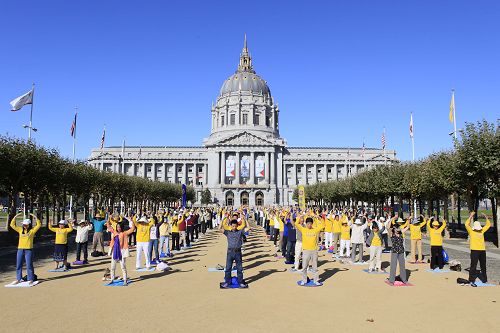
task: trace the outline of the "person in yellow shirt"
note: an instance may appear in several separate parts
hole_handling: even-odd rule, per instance
[[[341,229],[340,251],[339,256],[348,258],[351,256],[350,247],[350,239],[351,235],[350,234],[351,229],[352,221],[345,217],[346,218],[342,220]],[[345,255],[344,251],[346,251]]]
[[[58,221],[58,228],[54,227],[50,224],[48,226],[49,230],[56,234],[55,242],[54,257],[55,265],[55,269],[64,268],[66,269],[67,265],[67,258],[68,246],[67,242],[68,238],[68,234],[73,231],[73,223],[65,220]],[[61,261],[63,265],[60,267],[58,266]],[[68,228],[65,226],[69,225]]]
[[[295,222],[295,226],[302,235],[302,250],[303,254],[302,263],[302,280],[299,284],[304,285],[308,282],[307,279],[307,274],[309,265],[310,263],[312,267],[313,279],[313,283],[318,286],[322,284],[319,281],[319,275],[317,267],[318,257],[317,243],[318,241],[318,235],[321,230],[319,227],[314,228],[313,225],[314,221],[312,217],[307,217],[305,221],[306,225],[305,227],[302,226],[303,218],[302,214]]]
[[[371,231],[366,243],[370,246],[370,255],[368,272],[370,273],[374,270],[381,271],[381,266],[382,244],[382,234],[385,229],[384,224],[380,229],[377,222],[373,221],[372,223],[368,223],[371,225]]]
[[[430,237],[431,253],[431,257],[430,268],[433,270],[438,267],[439,269],[443,269],[444,265],[443,252],[443,240],[442,233],[446,226],[446,222],[444,219],[442,224],[440,225],[437,217],[433,217],[435,218],[428,219],[426,224]]]
[[[325,246],[328,251],[332,252],[333,250],[333,229],[334,217],[331,212],[326,218],[325,221],[324,238],[325,236]]]
[[[136,234],[137,239],[136,264],[136,270],[141,269],[141,252],[143,252],[145,257],[146,263],[146,269],[150,270],[151,259],[149,254],[149,250],[150,230],[155,221],[151,219],[149,222],[147,216],[143,216],[137,221],[137,215],[133,217],[133,222],[137,230],[137,236]]]
[[[338,249],[339,243],[341,236],[341,226],[342,224],[341,219],[339,213],[336,213],[333,220],[332,231],[332,240],[333,250],[332,255],[334,259],[338,253]],[[345,216],[341,217],[344,218],[344,217]]]
[[[16,280],[12,284],[17,284],[22,281],[22,277],[23,257],[26,264],[28,284],[32,285],[34,280],[33,253],[33,244],[34,236],[41,226],[41,222],[34,214],[30,214],[36,222],[35,227],[31,227],[31,219],[23,219],[21,228],[16,225],[16,218],[23,213],[19,213],[10,221],[10,227],[18,233],[19,235],[18,247],[16,261]]]
[[[421,214],[422,222],[417,218],[412,219],[411,215],[410,217],[411,223],[409,227],[410,231],[411,252],[410,257],[410,263],[423,263],[422,248],[422,237],[421,228],[426,225],[427,221]],[[418,258],[416,258],[416,248],[418,252]]]
[[[469,281],[471,286],[476,287],[475,281],[478,276],[483,283],[487,283],[486,260],[486,251],[484,239],[484,234],[491,227],[491,223],[486,214],[482,214],[486,220],[486,223],[484,227],[482,227],[479,221],[474,221],[472,228],[470,225],[474,218],[476,212],[471,212],[470,215],[465,224],[466,229],[469,235],[470,245],[471,255],[470,253],[471,263],[469,273]],[[477,273],[477,268],[478,260],[480,265],[480,274]]]

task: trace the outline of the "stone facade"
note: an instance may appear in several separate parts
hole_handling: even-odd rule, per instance
[[[97,168],[158,181],[192,185],[195,189],[198,205],[203,190],[208,188],[216,202],[222,205],[229,204],[238,206],[242,204],[257,205],[291,205],[296,203],[292,200],[293,191],[300,184],[310,184],[341,179],[360,172],[365,169],[386,163],[391,163],[396,160],[395,150],[387,150],[368,148],[289,147],[279,133],[279,108],[272,96],[267,83],[254,72],[245,37],[244,45],[237,71],[224,82],[216,102],[211,109],[212,121],[211,134],[200,147],[121,147],[109,147],[92,150],[89,163]]]

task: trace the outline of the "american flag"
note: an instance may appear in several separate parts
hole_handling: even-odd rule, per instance
[[[137,160],[140,160],[141,159],[142,147],[142,145],[139,149],[138,156],[137,155]]]
[[[381,140],[382,144],[382,149],[385,149],[386,145],[385,131],[385,127],[384,130],[382,134]]]
[[[71,126],[70,131],[70,135],[74,138],[76,138],[76,131],[77,117],[77,113],[75,113],[74,119]]]
[[[414,135],[413,130],[413,121],[412,112],[410,118],[410,123],[409,127],[410,131],[410,138],[413,138]]]
[[[106,130],[104,126],[102,137],[101,140],[101,144],[100,149],[102,150],[104,147],[105,138],[105,134]]]

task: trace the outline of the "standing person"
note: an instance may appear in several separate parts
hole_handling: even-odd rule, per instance
[[[469,282],[472,287],[477,287],[475,281],[478,276],[483,283],[487,283],[486,260],[486,251],[484,239],[484,233],[491,227],[491,223],[487,216],[484,213],[483,215],[486,220],[486,223],[484,227],[481,227],[480,221],[474,221],[472,229],[470,225],[474,218],[475,212],[471,212],[471,213],[465,224],[466,229],[469,235],[470,241],[470,246],[471,254],[470,252],[471,263],[469,273]],[[477,268],[478,260],[480,265],[480,274],[477,273]]]
[[[426,225],[427,221],[421,214],[422,222],[417,218],[412,219],[410,226],[410,236],[411,248],[410,263],[423,263],[422,246],[422,235],[421,228]],[[416,258],[416,248],[418,252],[418,258]],[[411,215],[410,218],[411,221]]]
[[[178,216],[178,224],[177,224],[180,236],[180,242],[182,245],[182,247],[186,247],[190,246],[189,238],[186,231],[187,229],[186,219],[186,215],[181,211]]]
[[[296,230],[294,226],[296,216],[293,214],[287,221],[285,228],[287,232],[286,256],[286,263],[289,264],[295,264],[294,261],[295,255],[294,251],[296,246]]]
[[[165,213],[162,218],[162,220],[158,225],[160,239],[159,243],[160,257],[165,256],[170,257],[171,255],[169,244],[171,229],[171,225],[169,220],[170,218],[167,211]]]
[[[294,253],[294,268],[291,270],[294,272],[299,270],[300,264],[300,260],[302,253],[302,234],[298,229],[296,226],[296,222],[301,223],[302,227],[304,225],[303,224],[299,217],[298,212],[295,216],[294,222],[296,238]]]
[[[383,252],[383,253],[387,253],[390,252],[389,244],[388,239],[389,239],[388,234],[388,227],[389,221],[386,221],[386,218],[382,216],[378,219],[379,223],[379,226],[382,226],[382,224],[385,228],[383,232],[382,233],[382,239],[384,247]]]
[[[389,284],[394,285],[396,277],[396,270],[399,261],[400,277],[403,284],[407,284],[407,281],[405,265],[405,252],[403,244],[404,242],[403,234],[409,228],[407,227],[401,229],[398,225],[389,228],[388,233],[392,243],[390,271]]]
[[[303,221],[303,216],[300,216],[300,218],[296,220],[295,224],[296,230],[302,234],[302,249],[303,254],[302,263],[302,280],[299,285],[304,285],[308,282],[307,279],[307,272],[310,263],[312,265],[313,283],[318,286],[322,284],[319,281],[319,275],[317,267],[318,255],[318,247],[317,249],[318,236],[321,230],[321,227],[312,228],[314,221],[312,217],[307,217],[305,221],[306,225],[304,228],[301,224],[302,219]]]
[[[157,216],[154,216],[150,219],[153,223],[150,228],[149,247],[149,257],[151,261],[153,264],[157,264],[160,262],[159,249],[159,234],[158,221]],[[153,250],[155,255],[154,260],[153,257]]]
[[[339,244],[341,236],[341,228],[342,224],[341,222],[339,213],[336,213],[333,220],[332,231],[332,237],[333,241],[332,242],[333,248],[333,252],[332,257],[335,258],[339,251]]]
[[[179,222],[179,217],[177,213],[178,212],[174,212],[174,216],[172,217],[171,228],[172,242],[172,246],[171,250],[174,251],[180,251],[180,243]]]
[[[195,238],[194,237],[194,232],[195,224],[194,226],[195,218],[194,213],[191,211],[189,211],[189,214],[187,218],[186,219],[186,246],[189,247],[190,247],[192,242],[194,242]]]
[[[119,261],[123,276],[123,285],[127,286],[128,282],[127,279],[126,258],[130,256],[129,252],[128,243],[128,236],[134,232],[135,226],[134,224],[132,228],[125,231],[122,230],[122,223],[117,223],[114,228],[113,228],[109,222],[107,225],[107,230],[112,234],[112,238],[110,243],[111,253],[111,265],[110,270],[111,278],[111,282],[113,282],[115,278],[116,263]]]
[[[89,231],[91,231],[93,227],[89,222],[84,219],[82,219],[76,227],[76,236],[75,240],[76,244],[76,260],[75,265],[77,262],[81,264],[81,253],[83,249],[83,264],[88,264],[88,237]]]
[[[333,229],[334,215],[333,217],[332,212],[326,216],[325,223],[324,235],[325,239],[325,248],[330,251],[333,251],[333,232],[332,234]]]
[[[100,211],[95,216],[91,221],[93,225],[94,231],[92,247],[92,253],[96,254],[96,256],[104,256],[105,252],[104,250],[104,246],[103,229],[106,222],[104,215],[103,217]],[[102,250],[98,252],[97,251],[98,246]]]
[[[436,268],[443,269],[444,265],[443,252],[443,240],[442,233],[446,226],[446,222],[444,219],[441,227],[437,217],[433,218],[427,220],[427,228],[430,236],[431,254],[431,258],[430,267],[433,271]]]
[[[287,258],[286,254],[287,250],[288,236],[288,228],[286,228],[286,224],[290,222],[291,214],[289,211],[286,216],[284,218],[283,231],[280,231],[280,238],[281,252],[284,257]]]
[[[352,232],[350,241],[352,245],[351,260],[352,263],[356,263],[356,250],[359,249],[359,262],[363,263],[363,254],[364,232],[367,227],[366,216],[359,216],[355,221],[352,227]]]
[[[133,229],[134,231],[128,235],[128,242],[129,248],[134,248],[136,244],[136,236],[137,230],[132,220],[133,219],[127,219],[128,227],[128,229]]]
[[[340,251],[340,257],[345,257],[349,258],[351,254],[350,249],[350,242],[351,238],[350,234],[352,222],[346,215],[342,221],[341,230]],[[344,251],[346,251],[345,255]]]
[[[370,248],[370,255],[368,272],[372,272],[374,270],[381,271],[381,265],[382,243],[382,234],[385,229],[384,225],[380,228],[377,222],[373,221],[371,228],[370,233],[367,239],[367,243]]]
[[[150,231],[151,227],[154,223],[154,220],[150,220],[149,223],[146,216],[142,216],[138,221],[137,219],[137,215],[132,218],[134,224],[137,229],[137,240],[136,263],[136,270],[141,269],[141,252],[143,253],[146,261],[146,269],[150,268],[149,244],[150,236]]]
[[[55,269],[59,269],[59,263],[62,262],[65,270],[67,266],[67,258],[68,246],[67,242],[68,238],[68,234],[73,231],[73,225],[70,221],[68,229],[66,226],[69,223],[65,220],[61,220],[58,224],[58,228],[53,227],[49,222],[48,229],[56,234],[55,242],[54,257],[53,255],[56,266]]]
[[[30,219],[23,219],[21,228],[16,225],[16,218],[23,213],[18,213],[11,221],[9,226],[19,234],[18,247],[16,259],[16,280],[12,284],[17,284],[21,282],[23,277],[22,274],[23,258],[26,264],[28,285],[32,285],[34,281],[33,250],[33,243],[36,232],[41,228],[41,221],[34,215],[29,213],[35,221],[36,219],[36,225],[32,228]]]
[[[227,223],[227,219],[223,219],[221,226],[224,234],[227,238],[228,244],[226,259],[225,273],[224,282],[220,284],[220,288],[228,288],[231,283],[231,273],[234,261],[236,266],[238,283],[240,288],[247,288],[248,286],[244,281],[243,277],[242,254],[243,236],[246,223],[245,219],[242,219],[242,223],[238,227],[238,219],[233,217],[230,222],[230,227]]]

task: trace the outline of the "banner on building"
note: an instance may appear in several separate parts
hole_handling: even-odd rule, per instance
[[[263,160],[256,160],[255,163],[255,173],[256,177],[260,178],[264,178],[265,176],[265,161]]]
[[[226,160],[226,174],[225,172],[226,177],[235,177],[235,161],[233,160]]]
[[[249,178],[250,176],[250,169],[249,171],[250,165],[250,161],[248,160],[241,160],[241,164],[240,176],[243,178]]]
[[[182,184],[182,207],[186,207],[187,199],[187,188],[185,184]]]
[[[298,197],[299,207],[301,210],[305,210],[305,205],[306,207],[305,200],[305,189],[303,185],[299,185],[298,188]]]

